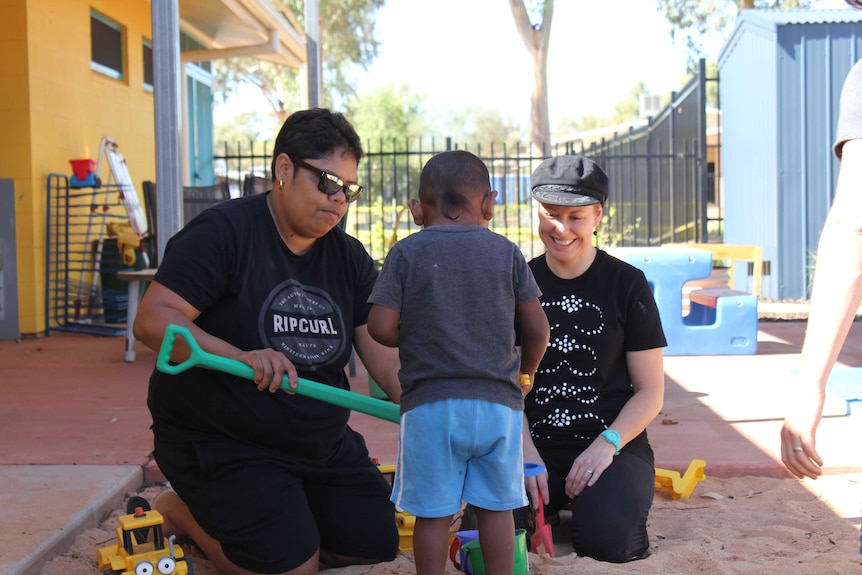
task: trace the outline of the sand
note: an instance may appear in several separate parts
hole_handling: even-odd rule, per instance
[[[816,481],[751,477],[729,478],[708,478],[697,484],[690,498],[673,500],[669,492],[659,489],[650,516],[649,528],[652,554],[647,559],[627,564],[610,564],[575,556],[564,542],[564,533],[558,529],[555,539],[559,544],[556,558],[530,553],[530,574],[562,575],[572,573],[589,573],[595,575],[629,574],[801,574],[862,574],[862,557],[859,550],[860,510],[862,506],[862,474],[825,475]],[[49,561],[41,575],[91,575],[97,572],[95,557],[97,549],[112,542],[117,516],[122,511],[118,509],[99,526],[80,534],[66,554]],[[331,575],[405,575],[415,572],[411,553],[402,553],[395,561],[371,566],[359,566],[328,570]],[[194,557],[195,575],[220,575],[206,559]],[[151,500],[164,487],[152,485],[140,493]],[[459,573],[448,561],[446,574],[454,575]]]

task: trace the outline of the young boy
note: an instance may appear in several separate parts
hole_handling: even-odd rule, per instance
[[[398,242],[390,251],[368,302],[373,304],[367,327],[372,337],[386,346],[398,346],[401,360],[401,434],[392,502],[415,515],[414,556],[418,575],[438,575],[444,573],[450,523],[465,501],[476,507],[484,565],[488,575],[512,574],[514,557],[514,526],[512,510],[527,504],[524,487],[522,447],[523,401],[549,340],[549,325],[538,298],[541,294],[521,252],[511,241],[487,229],[497,192],[491,190],[488,169],[478,157],[462,150],[437,154],[427,162],[420,176],[419,201],[409,201],[414,221],[425,229]],[[516,347],[516,328],[520,332],[521,354]]]

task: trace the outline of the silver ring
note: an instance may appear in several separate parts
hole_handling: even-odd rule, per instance
[[[585,470],[585,473],[593,474],[595,472],[592,470],[589,469]]]
[[[803,450],[803,448],[801,447],[794,447],[793,450],[795,452],[802,452]]]

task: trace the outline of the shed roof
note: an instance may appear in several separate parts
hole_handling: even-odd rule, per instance
[[[837,24],[862,22],[862,10],[848,9],[818,10],[806,10],[792,9],[778,10],[752,9],[742,11],[734,26],[733,30],[724,44],[717,59],[720,65],[724,60],[736,42],[736,38],[743,27],[756,27],[766,34],[776,34],[778,28],[782,26],[805,24]]]
[[[828,23],[838,23],[857,22],[862,20],[862,10],[856,10],[848,7],[847,9],[816,10],[787,9],[783,10],[744,10],[741,14],[739,20],[746,20],[770,22],[775,26],[797,24]]]

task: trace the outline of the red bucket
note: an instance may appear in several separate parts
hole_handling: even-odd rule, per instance
[[[78,180],[84,181],[95,169],[95,162],[90,159],[74,159],[69,161],[72,167],[74,174]]]

